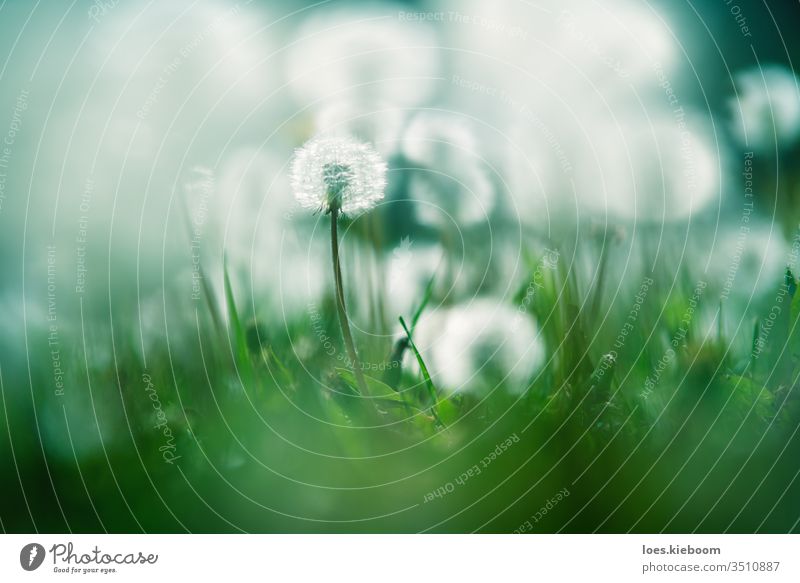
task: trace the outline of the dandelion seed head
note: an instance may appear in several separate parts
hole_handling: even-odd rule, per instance
[[[336,206],[344,215],[355,216],[373,207],[379,201],[383,199],[386,182],[386,164],[378,153],[368,144],[345,137],[332,137],[312,140],[296,151],[291,170],[291,184],[296,198],[303,208],[327,212]]]

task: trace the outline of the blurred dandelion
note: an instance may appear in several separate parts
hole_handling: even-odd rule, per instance
[[[478,298],[471,302],[436,311],[420,319],[414,335],[415,341],[424,358],[430,373],[437,385],[457,392],[474,392],[480,390],[485,379],[494,378],[512,392],[521,393],[527,389],[536,372],[540,370],[545,360],[545,347],[538,327],[531,314],[522,314],[510,306],[493,298]]]
[[[433,83],[439,72],[440,54],[435,48],[438,44],[436,31],[428,22],[406,22],[397,20],[397,14],[404,11],[403,4],[374,4],[355,8],[338,4],[317,11],[305,21],[297,32],[298,41],[292,44],[287,56],[287,69],[290,88],[300,102],[310,102],[331,99],[352,99],[366,103],[388,102],[400,106],[411,106],[424,102],[434,89]]]
[[[340,214],[354,216],[371,208],[384,197],[386,164],[370,145],[347,138],[324,138],[311,141],[297,151],[292,165],[292,185],[295,196],[302,207],[324,212],[331,216],[331,245],[337,309],[345,345],[362,394],[367,394],[367,386],[362,373],[349,325],[343,288],[338,239],[338,218]]]
[[[621,220],[649,221],[657,223],[684,220],[714,204],[720,197],[720,168],[724,158],[724,153],[702,115],[685,114],[677,121],[663,114],[651,114],[646,124],[637,116],[619,116],[614,120],[599,120],[592,130],[592,140],[581,143],[582,153],[575,158],[585,161],[576,171],[575,179],[576,193],[582,208],[598,216],[608,215]]]
[[[734,300],[734,304],[745,309],[752,309],[752,304],[773,295],[781,282],[787,266],[795,272],[797,268],[797,258],[793,256],[791,247],[784,238],[776,226],[766,221],[751,221],[746,232],[737,226],[725,225],[712,233],[705,234],[706,241],[698,241],[695,245],[696,250],[693,256],[697,264],[696,270],[702,269],[711,280],[721,285],[725,296],[730,295]]]
[[[365,102],[358,100],[335,100],[326,103],[314,111],[314,124],[315,134],[330,137],[345,135],[372,143],[381,155],[387,158],[396,152],[405,119],[404,111],[387,103]]]
[[[784,148],[793,144],[800,135],[800,94],[798,90],[800,81],[790,70],[777,66],[768,66],[745,71],[737,75],[735,79],[737,95],[729,104],[735,118],[732,128],[734,134],[741,144],[759,151],[770,151],[776,148]]]
[[[412,175],[409,189],[418,203],[416,213],[419,223],[434,227],[445,227],[451,220],[460,228],[482,223],[487,220],[495,201],[495,192],[485,164],[478,154],[480,149],[472,129],[463,120],[437,112],[422,112],[414,117],[406,131],[403,140],[403,153],[408,160],[422,169]]]
[[[431,279],[439,273],[445,257],[445,250],[439,245],[424,245],[414,244],[408,239],[403,239],[398,247],[394,249],[387,265],[387,304],[393,315],[410,315],[417,306]]]

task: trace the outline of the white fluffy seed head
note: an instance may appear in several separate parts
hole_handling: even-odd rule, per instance
[[[317,138],[310,141],[296,151],[291,170],[291,182],[295,197],[303,208],[328,212],[336,205],[344,215],[355,216],[375,206],[377,202],[383,199],[386,185],[386,164],[371,145],[346,137]]]

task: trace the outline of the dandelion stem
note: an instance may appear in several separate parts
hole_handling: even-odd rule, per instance
[[[340,262],[338,238],[338,220],[339,210],[338,205],[334,204],[330,207],[331,225],[331,239],[332,259],[336,292],[336,302],[344,343],[350,359],[352,363],[352,367],[360,389],[363,395],[368,395],[367,385],[362,372],[353,340],[347,315]]]

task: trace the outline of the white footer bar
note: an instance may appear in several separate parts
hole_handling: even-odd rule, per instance
[[[497,581],[499,577],[513,581],[737,581],[800,582],[800,538],[790,535],[184,535],[30,535],[0,535],[0,581],[49,581],[183,581],[192,576],[227,581],[321,581],[328,582]]]

